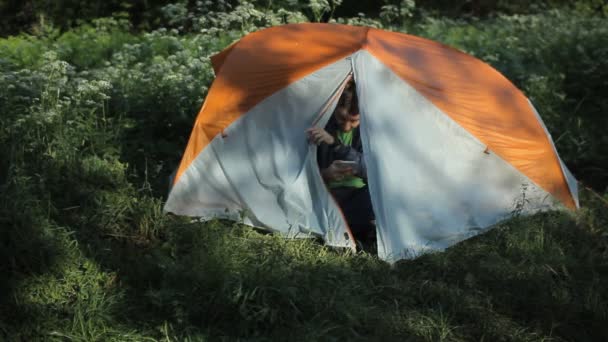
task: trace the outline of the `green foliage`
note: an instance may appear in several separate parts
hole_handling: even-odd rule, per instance
[[[386,5],[382,6],[380,16],[384,23],[390,25],[392,24],[403,25],[405,20],[412,17],[416,5],[414,0],[400,0],[398,1],[387,1]]]
[[[575,213],[545,213],[504,222],[488,233],[438,253],[390,266],[371,255],[331,249],[311,240],[290,241],[231,222],[215,221],[200,223],[162,213],[168,178],[179,160],[195,117],[214,75],[208,57],[247,32],[277,24],[309,20],[310,2],[285,1],[195,3],[186,1],[171,4],[149,1],[165,13],[170,28],[135,34],[130,23],[122,19],[99,19],[63,32],[44,25],[35,36],[24,34],[0,40],[0,265],[0,340],[150,341],[263,340],[514,340],[607,340],[608,300],[608,196],[584,190],[581,197],[582,209]],[[418,19],[420,3],[387,1],[381,18],[370,15],[335,19],[340,22],[398,29],[433,38],[478,56],[503,72],[531,97],[554,137],[561,155],[578,177],[602,190],[606,187],[606,126],[607,26],[591,6],[574,9],[467,21],[439,18]],[[204,18],[190,15],[195,9],[210,14]],[[327,19],[332,8],[325,7],[321,20]],[[350,2],[345,0],[333,15]]]
[[[422,1],[406,0],[227,0],[210,1],[190,0],[151,0],[141,1],[107,0],[102,1],[64,0],[49,1],[45,0],[0,0],[0,11],[4,20],[0,24],[0,35],[16,34],[23,31],[34,33],[46,30],[49,25],[64,30],[77,27],[103,17],[119,17],[128,20],[133,28],[140,30],[149,30],[164,27],[178,29],[185,32],[197,32],[200,28],[199,19],[233,11],[238,7],[253,7],[261,13],[276,13],[286,22],[286,17],[295,16],[299,20],[328,22],[337,18],[356,18],[361,14],[373,18],[382,17],[384,24],[399,25],[413,17],[422,18],[429,16],[470,17],[492,17],[502,14],[536,14],[551,8],[570,9],[587,16],[601,16],[605,18],[608,14],[608,4],[602,0],[541,0],[532,2],[525,0],[429,0]]]
[[[188,6],[188,2],[184,1],[166,5],[163,9],[164,16],[168,22],[168,26],[179,30],[180,32],[189,31],[208,33],[217,33],[228,32],[232,30],[239,30],[245,33],[250,32],[260,27],[265,27],[270,25],[275,18],[272,11],[259,11],[252,3],[245,1],[241,1],[234,5],[227,1],[207,2],[197,2],[192,6]]]
[[[0,24],[0,35],[16,34],[22,31],[27,31],[33,33],[43,30],[49,25],[65,29],[72,28],[99,18],[114,16],[121,17],[128,17],[134,27],[143,28],[148,28],[156,24],[160,15],[160,8],[168,2],[167,0],[128,1],[120,0],[93,0],[89,1],[73,0],[56,0],[52,1],[42,0],[25,0],[21,1],[7,0],[0,0],[0,11],[4,20]]]
[[[104,62],[111,58],[114,52],[120,49],[123,45],[135,42],[135,37],[128,33],[129,26],[129,22],[123,19],[102,18],[93,20],[92,25],[84,25],[63,34],[54,42],[55,50],[60,58],[69,62],[79,68],[84,69],[88,69],[102,66]]]

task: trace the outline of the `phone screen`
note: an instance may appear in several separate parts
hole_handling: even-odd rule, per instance
[[[341,168],[350,168],[356,166],[356,162],[352,161],[336,161],[336,164]]]

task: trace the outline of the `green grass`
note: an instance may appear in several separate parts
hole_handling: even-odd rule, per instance
[[[576,214],[553,212],[507,221],[489,232],[460,244],[444,252],[426,255],[415,260],[401,261],[392,267],[371,255],[331,249],[309,240],[289,241],[276,236],[261,234],[240,224],[225,222],[191,223],[179,218],[166,218],[155,239],[145,240],[139,235],[110,235],[49,225],[27,235],[45,242],[22,254],[28,265],[37,265],[39,269],[28,269],[15,260],[9,283],[4,280],[5,297],[1,312],[1,330],[7,339],[48,339],[84,341],[165,340],[247,339],[258,340],[506,340],[602,340],[608,337],[605,327],[608,316],[608,292],[605,286],[608,276],[608,216],[603,202],[584,198],[585,208]],[[158,206],[147,206],[146,215],[154,216]],[[42,251],[44,257],[32,256]]]
[[[0,40],[0,294],[0,341],[159,341],[274,340],[501,341],[585,341],[608,340],[608,194],[581,191],[581,209],[575,213],[551,212],[510,219],[486,233],[444,251],[389,265],[368,254],[332,249],[310,240],[287,240],[228,221],[195,222],[161,212],[169,176],[181,155],[194,118],[213,76],[207,56],[224,47],[238,33],[182,35],[164,30],[141,34],[129,33],[110,19],[102,29],[86,26],[65,33],[53,32],[39,36],[20,36]],[[426,21],[418,27],[426,35],[471,51],[501,69],[532,97],[557,141],[566,163],[594,160],[593,173],[581,166],[576,175],[603,192],[606,172],[603,126],[605,64],[605,21],[575,17],[551,19],[551,13],[534,16],[516,16],[469,23],[446,20]],[[561,41],[566,48],[551,59]],[[553,72],[563,67],[566,74],[556,78]],[[579,71],[571,66],[579,62],[585,67]],[[539,57],[551,63],[537,64]]]

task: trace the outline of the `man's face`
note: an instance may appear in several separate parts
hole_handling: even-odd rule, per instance
[[[360,122],[360,115],[358,114],[354,115],[350,115],[348,109],[344,107],[339,107],[335,114],[336,120],[341,130],[345,132],[348,132],[355,128],[359,126]]]

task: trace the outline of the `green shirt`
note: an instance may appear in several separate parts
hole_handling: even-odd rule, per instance
[[[349,176],[345,176],[342,180],[335,180],[328,183],[328,188],[345,187],[361,188],[366,185],[364,181],[361,177],[354,176],[353,174]],[[338,129],[337,134],[337,138],[339,142],[343,145],[347,146],[351,146],[353,137],[353,130],[348,132],[344,132]]]

